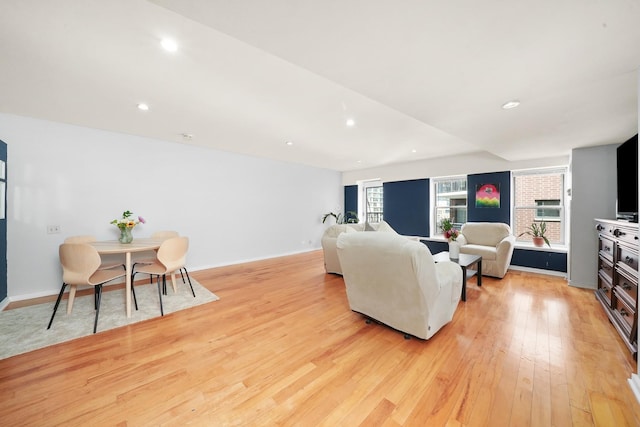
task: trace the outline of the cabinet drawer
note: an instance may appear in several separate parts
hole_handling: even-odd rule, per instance
[[[619,297],[619,293],[614,289],[614,316],[618,319],[620,324],[627,333],[630,333],[634,325],[635,319],[635,311],[627,305],[623,299]]]
[[[626,300],[628,304],[632,307],[637,307],[638,289],[638,283],[637,279],[623,270],[619,269],[617,272],[617,276],[616,285],[619,291]]]
[[[607,238],[601,235],[599,241],[599,255],[613,263],[614,251],[614,241]]]
[[[619,227],[614,229],[613,233],[616,238],[621,241],[629,243],[633,245],[638,245],[638,230],[636,229]]]
[[[599,272],[598,279],[598,289],[597,291],[600,295],[602,300],[607,302],[608,307],[611,308],[611,301],[613,293],[612,290],[613,286],[611,281],[606,276]]]
[[[637,277],[638,273],[638,254],[637,250],[635,250],[625,245],[619,244],[617,246],[617,266],[624,269],[635,277]]]
[[[614,233],[616,229],[616,227],[612,224],[611,224],[604,222],[598,222],[596,226],[596,229],[601,236],[610,236],[608,237],[613,238],[615,237]]]
[[[603,274],[608,277],[610,284],[613,280],[613,273],[614,271],[612,263],[604,257],[600,256],[599,259],[599,267],[598,265],[599,271],[598,269],[599,275]]]

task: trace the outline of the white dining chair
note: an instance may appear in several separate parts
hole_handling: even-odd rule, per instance
[[[195,293],[187,271],[185,266],[186,260],[186,254],[188,250],[189,242],[188,237],[174,237],[165,240],[160,246],[157,252],[157,257],[152,263],[139,265],[138,270],[132,273],[131,282],[132,290],[134,286],[134,280],[135,274],[142,273],[157,276],[157,282],[161,313],[164,316],[162,301],[162,293],[166,294],[166,275],[180,270],[185,272],[192,294],[195,299]]]
[[[75,236],[70,236],[64,239],[64,243],[91,243],[97,241],[96,237],[91,235],[79,235]],[[125,269],[125,264],[116,262],[106,262],[102,261],[99,269],[103,270],[104,269],[121,268]]]
[[[91,245],[84,243],[62,243],[59,248],[59,256],[63,271],[63,281],[61,289],[55,304],[51,318],[47,328],[50,329],[66,287],[68,284],[70,287],[67,312],[71,314],[76,292],[78,286],[94,286],[94,302],[95,316],[93,332],[96,333],[99,315],[102,292],[102,285],[117,278],[126,277],[126,272],[115,269],[100,270],[101,259],[96,249]]]

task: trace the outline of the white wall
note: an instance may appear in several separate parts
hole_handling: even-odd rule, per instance
[[[571,164],[572,186],[570,229],[571,240],[569,250],[569,283],[573,286],[593,289],[597,289],[597,262],[598,256],[597,235],[594,218],[616,219],[616,149],[619,144],[601,146],[577,149],[573,150]]]
[[[194,270],[312,250],[320,247],[320,239],[325,226],[321,221],[322,214],[343,205],[343,194],[339,172],[274,161],[198,147],[4,114],[0,114],[0,137],[8,146],[8,232],[8,296],[12,300],[57,293],[60,287],[61,272],[58,257],[58,246],[68,235],[93,234],[99,239],[115,239],[118,235],[117,227],[108,224],[126,209],[144,217],[148,223],[134,228],[134,236],[145,237],[158,230],[173,229],[191,239],[187,268]],[[47,225],[61,225],[61,234],[46,234]]]
[[[523,161],[509,161],[487,153],[477,153],[432,159],[347,172],[343,172],[342,181],[343,185],[353,185],[362,180],[379,179],[383,182],[388,182],[446,176],[494,172],[557,166],[565,166],[569,164],[569,156],[546,158]]]

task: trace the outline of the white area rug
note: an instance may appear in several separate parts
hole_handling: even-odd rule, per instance
[[[0,360],[9,357],[92,334],[95,316],[93,291],[90,295],[76,297],[71,315],[67,315],[67,299],[62,299],[50,330],[46,329],[56,301],[32,306],[4,311],[0,312]],[[154,280],[154,286],[148,284],[135,286],[139,310],[137,312],[132,300],[132,317],[126,318],[124,289],[103,290],[97,333],[160,316],[157,287]],[[217,296],[202,286],[192,278],[192,282],[196,296],[194,299],[188,284],[183,284],[179,275],[176,279],[177,293],[173,292],[170,280],[167,281],[167,295],[162,295],[164,315],[199,305],[218,300]],[[89,289],[83,286],[79,289]]]

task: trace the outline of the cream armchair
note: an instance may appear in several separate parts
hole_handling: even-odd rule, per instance
[[[325,268],[327,273],[343,274],[336,250],[336,244],[338,236],[343,233],[352,233],[364,231],[375,231],[396,233],[390,225],[384,221],[379,222],[381,223],[373,224],[358,223],[356,224],[334,224],[326,229],[321,239],[321,244],[323,249]]]
[[[510,226],[504,223],[476,222],[468,222],[462,226],[460,234],[457,240],[460,245],[460,253],[473,254],[482,256],[482,271],[483,275],[495,277],[499,278],[503,278],[507,271],[510,264],[514,248],[516,238],[512,234]]]
[[[462,283],[462,271],[459,265],[450,261],[435,263],[426,245],[393,233],[348,233],[341,233],[337,240],[337,250],[343,273],[349,305],[352,310],[405,333],[423,339],[428,339],[451,320],[461,297]]]
[[[358,231],[350,225],[346,224],[335,224],[326,229],[321,239],[321,244],[323,249],[325,269],[327,273],[343,274],[338,257],[336,247],[338,236],[343,233],[355,233]]]

